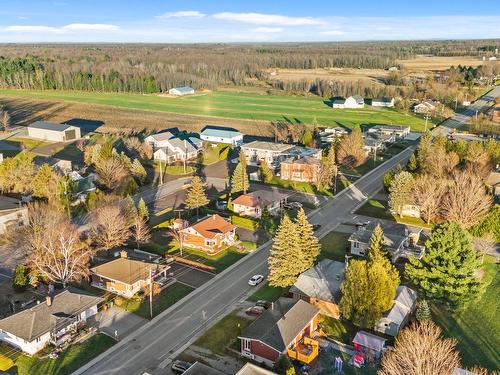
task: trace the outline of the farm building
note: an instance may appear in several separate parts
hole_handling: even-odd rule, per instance
[[[203,141],[214,143],[228,144],[234,146],[240,146],[243,142],[243,134],[235,130],[229,128],[213,127],[207,127],[201,132],[200,136]]]
[[[364,106],[364,98],[359,95],[353,95],[355,96],[351,96],[346,99],[341,98],[337,99],[335,99],[332,103],[332,108],[343,108],[350,109],[363,108]]]
[[[382,97],[380,98],[373,98],[372,101],[371,105],[374,107],[394,107],[394,98]]]
[[[176,96],[181,96],[193,94],[195,93],[195,90],[192,88],[188,86],[183,86],[185,87],[178,87],[169,89],[168,93],[171,95]]]
[[[376,324],[374,330],[378,332],[392,336],[397,336],[400,331],[408,321],[416,306],[417,294],[414,290],[408,287],[400,285],[396,291],[396,296],[392,308],[387,312],[384,315]]]
[[[64,142],[73,141],[81,138],[81,131],[79,127],[66,124],[59,124],[51,123],[43,121],[37,121],[27,127],[29,137],[47,141],[58,142]]]

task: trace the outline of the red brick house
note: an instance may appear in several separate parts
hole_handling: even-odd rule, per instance
[[[318,316],[320,309],[304,301],[286,298],[281,298],[276,302],[248,327],[244,331],[239,337],[241,344],[241,355],[267,365],[271,366],[276,363],[281,355],[287,355],[292,359],[296,359],[304,363],[309,364],[316,359],[319,353],[319,343],[312,338],[317,335]]]
[[[236,226],[234,225],[228,220],[216,214],[209,216],[188,227],[179,231],[181,236],[182,236],[183,246],[190,248],[203,250],[210,254],[214,254],[227,248],[236,243],[236,236],[235,232]]]
[[[281,179],[293,181],[298,182],[304,182],[315,183],[318,181],[321,171],[322,162],[316,158],[310,157],[302,157],[300,158],[290,158],[286,159],[281,162],[281,170],[280,175]]]

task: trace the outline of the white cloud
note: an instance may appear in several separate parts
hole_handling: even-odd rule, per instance
[[[259,27],[251,30],[254,32],[261,33],[279,33],[284,31],[284,29],[283,28],[265,27]]]
[[[74,23],[59,27],[55,27],[39,25],[14,25],[5,27],[1,31],[11,32],[30,33],[40,33],[61,34],[73,32],[78,31],[99,32],[108,31],[115,31],[119,30],[119,26],[108,24],[94,24]]]
[[[325,31],[322,31],[318,33],[320,34],[330,36],[337,36],[344,35],[345,33],[344,31],[338,30],[329,30]]]
[[[19,16],[18,19],[21,20],[26,20],[29,18],[25,16]]]
[[[176,12],[171,12],[165,13],[156,17],[156,18],[161,19],[166,19],[185,18],[201,18],[205,17],[205,14],[204,14],[199,11],[178,11]]]
[[[212,15],[215,18],[221,20],[233,21],[246,23],[260,25],[268,25],[291,26],[321,25],[325,22],[311,17],[294,17],[279,15],[256,13],[241,13],[223,12]]]

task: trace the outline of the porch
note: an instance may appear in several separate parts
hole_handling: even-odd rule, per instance
[[[287,354],[291,359],[294,359],[306,364],[310,364],[318,357],[319,353],[319,342],[309,337],[303,337],[297,344],[288,349]]]

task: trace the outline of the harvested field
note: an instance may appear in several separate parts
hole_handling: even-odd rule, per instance
[[[412,59],[407,60],[403,60],[397,61],[401,64],[410,72],[422,72],[429,71],[444,70],[452,66],[464,65],[475,67],[485,63],[476,57],[466,56],[455,56],[451,57],[435,56],[426,56],[420,55]]]
[[[305,79],[309,80],[314,79],[321,79],[348,82],[355,82],[360,81],[368,83],[384,84],[381,81],[387,76],[389,72],[381,69],[364,69],[342,68],[319,68],[317,69],[268,69],[267,71],[270,75],[269,80],[290,81],[297,81]]]

